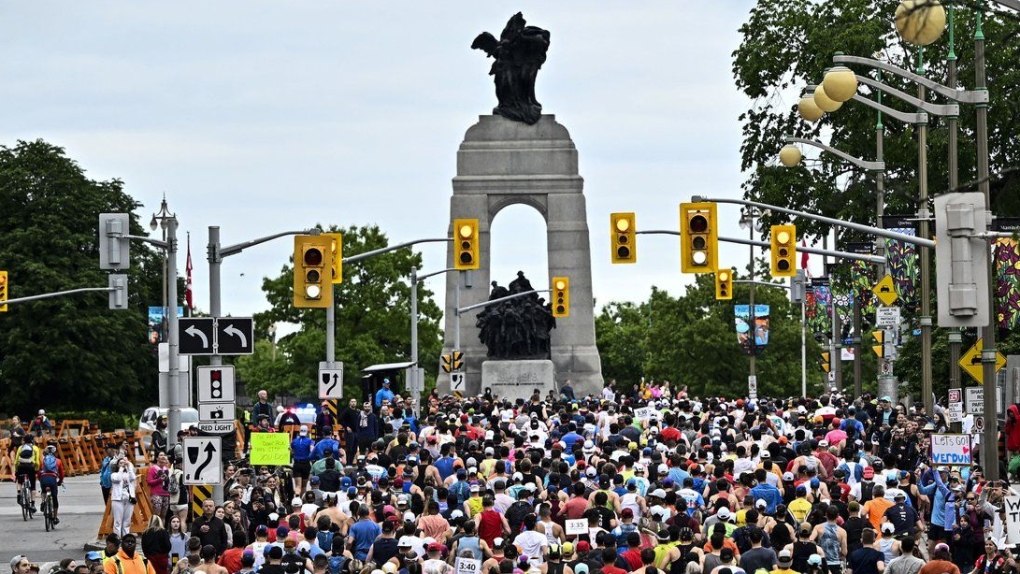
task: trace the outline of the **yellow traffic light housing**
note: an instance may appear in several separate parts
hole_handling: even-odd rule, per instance
[[[611,235],[613,239],[613,249],[611,258],[612,264],[635,264],[637,259],[636,244],[636,234],[635,215],[632,211],[625,213],[611,213]]]
[[[294,247],[294,284],[293,303],[296,308],[327,308],[332,305],[333,239],[329,234],[314,236],[295,236]]]
[[[5,302],[8,300],[8,271],[0,271],[0,312],[5,312],[9,309]]]
[[[716,213],[716,204],[709,202],[697,202],[695,203],[681,203],[680,208],[681,246],[681,272],[686,273],[707,273],[716,271],[718,265],[717,261],[718,247],[718,233]]]
[[[342,266],[343,262],[342,249],[342,234],[338,233],[325,234],[331,238],[332,279],[331,284],[338,284],[342,283]]]
[[[558,318],[564,318],[569,316],[570,303],[569,286],[569,277],[552,277],[552,316]]]
[[[715,296],[716,300],[731,300],[733,297],[733,278],[731,269],[718,269],[715,274]]]
[[[455,219],[453,223],[455,252],[454,261],[454,268],[458,270],[476,270],[480,268],[479,258],[480,257],[478,219]]]
[[[796,226],[791,224],[771,226],[770,246],[771,259],[771,273],[773,277],[794,277],[797,271],[796,252]]]

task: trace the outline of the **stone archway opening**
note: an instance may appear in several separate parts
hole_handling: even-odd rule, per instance
[[[490,279],[505,287],[515,278],[518,271],[523,271],[532,284],[537,289],[547,289],[549,284],[546,226],[545,219],[535,207],[521,203],[505,205],[494,217],[490,229]],[[547,295],[541,296],[548,300]]]

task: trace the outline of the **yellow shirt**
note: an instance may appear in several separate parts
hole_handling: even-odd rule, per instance
[[[482,511],[482,504],[483,500],[481,496],[469,498],[470,499],[467,501],[471,519]]]
[[[794,517],[798,523],[804,522],[807,516],[811,512],[812,504],[805,498],[797,498],[789,504],[788,509]]]

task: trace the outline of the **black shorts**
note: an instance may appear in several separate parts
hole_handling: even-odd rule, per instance
[[[931,524],[928,530],[928,537],[929,541],[940,541],[946,539],[944,527],[939,525]]]
[[[310,474],[311,464],[310,460],[295,460],[292,467],[293,474],[295,478],[300,478],[303,480],[307,480]]]
[[[36,472],[34,466],[35,465],[19,463],[16,472],[16,480],[18,485],[22,485],[26,476],[28,479],[30,488],[35,491],[36,487]]]

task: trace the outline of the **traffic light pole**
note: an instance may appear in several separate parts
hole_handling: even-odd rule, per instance
[[[119,288],[113,287],[99,287],[95,288],[83,288],[23,297],[13,299],[9,299],[2,302],[3,305],[21,303],[58,297],[89,292],[111,292],[119,290]]]
[[[832,250],[798,246],[797,249],[806,253],[831,256],[842,259],[855,260],[859,260],[868,262],[886,264],[886,258],[871,255]],[[718,237],[719,241],[723,242],[762,247],[770,247],[770,243],[761,241],[736,238]],[[655,235],[667,235],[680,236],[681,232],[669,230],[647,230],[643,231],[637,231],[636,234]],[[759,283],[778,287],[783,285],[764,282]],[[734,282],[744,282],[738,280]]]
[[[417,288],[418,282],[423,281],[431,277],[456,271],[456,268],[449,268],[418,276],[416,268],[412,268],[410,276],[411,289],[410,293],[411,301],[411,355],[410,357],[415,378],[413,387],[414,403],[419,410],[419,414],[426,412],[422,410],[420,401],[423,388],[423,380],[420,379],[418,369],[419,352],[418,345],[418,303]]]

